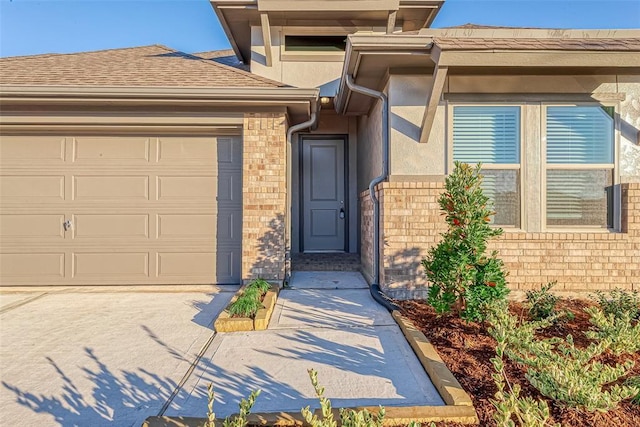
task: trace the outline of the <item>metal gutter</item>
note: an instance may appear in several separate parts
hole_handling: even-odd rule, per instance
[[[225,87],[214,88],[208,87],[152,87],[94,86],[58,86],[0,85],[0,98],[28,98],[33,97],[50,98],[85,98],[89,97],[100,98],[139,98],[152,99],[156,98],[169,99],[212,100],[226,100],[231,99],[249,101],[255,100],[266,101],[283,101],[287,100],[314,101],[318,97],[319,89],[313,89],[289,87],[239,87],[235,88]]]
[[[361,86],[355,84],[351,75],[347,75],[345,81],[349,89],[363,95],[379,99],[382,103],[382,172],[370,182],[369,187],[370,197],[373,203],[374,210],[373,215],[373,235],[372,244],[374,245],[373,252],[373,281],[370,286],[370,291],[374,299],[390,311],[398,310],[399,308],[389,301],[380,288],[380,205],[379,200],[376,194],[376,186],[384,181],[388,178],[389,170],[388,164],[389,156],[389,106],[387,96],[382,92]]]

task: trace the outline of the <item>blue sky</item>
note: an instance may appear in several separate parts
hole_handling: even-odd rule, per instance
[[[228,48],[229,44],[207,0],[0,0],[0,53],[2,57],[56,52],[63,53],[154,44],[163,44],[175,49],[190,52]],[[457,25],[470,22],[488,25],[502,25],[562,28],[640,28],[640,0],[447,0],[433,27]]]

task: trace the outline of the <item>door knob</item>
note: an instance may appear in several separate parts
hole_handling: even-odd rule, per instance
[[[72,228],[72,222],[69,220],[65,220],[63,224],[64,230],[67,231]]]
[[[344,219],[345,217],[345,212],[344,208],[341,208],[339,214],[340,219]]]

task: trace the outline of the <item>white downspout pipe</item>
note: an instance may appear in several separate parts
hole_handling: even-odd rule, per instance
[[[374,272],[373,282],[370,287],[371,292],[374,299],[391,311],[399,309],[386,299],[380,288],[380,205],[379,200],[376,194],[376,186],[388,179],[389,171],[389,108],[387,96],[382,92],[378,91],[355,84],[352,75],[347,74],[345,82],[348,88],[354,92],[367,96],[379,99],[382,103],[382,170],[380,175],[376,177],[370,182],[369,187],[370,197],[373,204],[373,266]]]

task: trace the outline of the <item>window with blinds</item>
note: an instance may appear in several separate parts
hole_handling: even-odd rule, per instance
[[[520,154],[521,138],[520,131],[521,127],[520,120],[521,108],[517,106],[454,106],[453,111],[453,160],[474,164],[481,161],[484,178],[483,183],[483,189],[492,202],[496,215],[491,219],[495,225],[519,227],[521,214],[520,209]]]
[[[546,218],[548,226],[590,227],[613,228],[612,206],[613,202],[614,140],[614,121],[611,110],[598,106],[547,106],[546,112]]]

